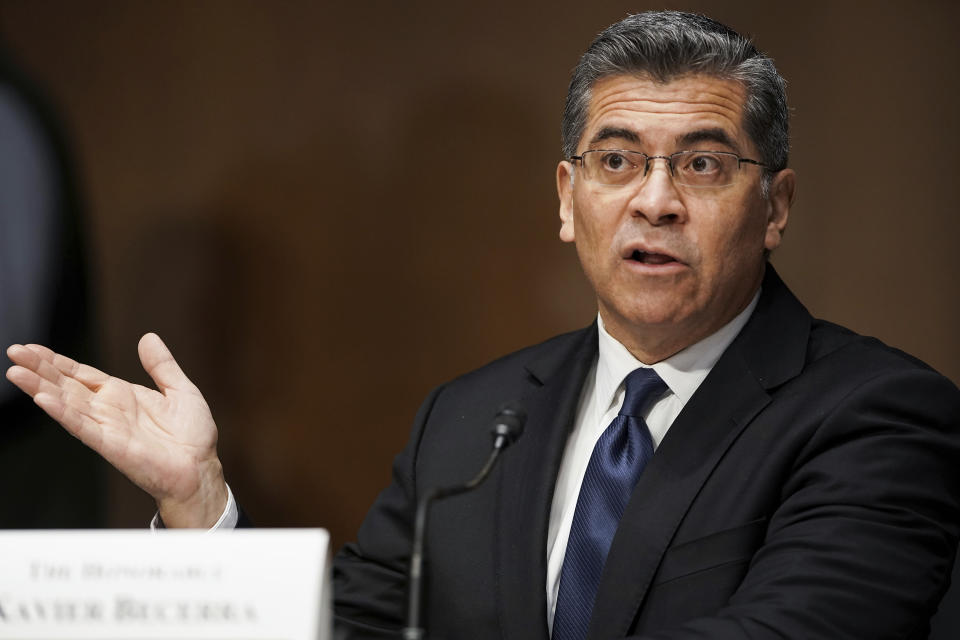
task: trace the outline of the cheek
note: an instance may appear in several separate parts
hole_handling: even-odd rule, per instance
[[[758,211],[752,215],[741,219],[740,224],[728,230],[724,242],[724,248],[725,258],[728,263],[726,271],[751,271],[764,261],[764,252],[766,244],[767,230],[763,217]]]
[[[615,229],[612,216],[605,215],[609,208],[592,204],[585,198],[581,201],[574,201],[574,226],[578,251],[583,256],[586,252],[598,257],[602,252],[609,247]]]
[[[581,185],[575,190],[573,199],[574,211],[578,216],[578,220],[584,220],[595,228],[606,228],[615,227],[628,208],[628,202],[630,198],[629,190],[624,189],[590,185]]]
[[[742,263],[755,261],[757,255],[762,255],[766,237],[766,227],[753,212],[749,216],[730,217],[728,210],[717,212],[709,218],[710,223],[699,227],[692,235],[693,244],[703,265],[716,272],[737,271]]]
[[[605,254],[603,235],[601,230],[597,228],[596,221],[589,218],[579,218],[575,220],[576,236],[576,250],[582,265],[591,270],[596,270],[597,266],[604,263],[602,256]]]

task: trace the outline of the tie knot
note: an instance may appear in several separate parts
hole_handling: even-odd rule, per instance
[[[666,389],[666,385],[656,372],[652,368],[641,367],[631,372],[625,379],[625,394],[624,401],[619,413],[621,415],[639,417],[650,401],[661,394]]]

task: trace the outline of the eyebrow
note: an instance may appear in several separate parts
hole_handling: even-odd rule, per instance
[[[617,138],[633,143],[638,144],[641,142],[640,136],[635,132],[629,129],[617,127],[602,127],[591,140],[590,144],[594,144],[605,140]]]
[[[738,151],[738,147],[731,136],[722,128],[715,127],[696,130],[679,135],[675,139],[679,148],[688,147],[703,142],[714,142]],[[591,145],[605,140],[620,139],[638,145],[642,143],[642,137],[633,130],[621,127],[602,127],[590,141]]]
[[[720,128],[708,128],[706,129],[700,129],[677,136],[676,141],[680,147],[684,147],[702,142],[715,142],[726,146],[737,151],[737,147],[734,141],[726,131]]]

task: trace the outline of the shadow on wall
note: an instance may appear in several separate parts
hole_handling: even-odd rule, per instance
[[[36,342],[89,360],[94,351],[90,334],[90,305],[83,237],[83,211],[71,155],[56,116],[32,82],[21,73],[0,47],[0,140],[4,141],[0,148],[0,342],[5,350],[7,344]],[[34,406],[30,398],[4,379],[0,383],[0,486],[7,488],[0,499],[0,528],[96,527],[103,524],[105,510],[103,484],[107,465]]]

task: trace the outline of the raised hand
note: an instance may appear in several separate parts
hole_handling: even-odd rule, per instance
[[[157,391],[116,378],[38,345],[12,345],[6,353],[15,364],[7,372],[7,378],[34,399],[37,404],[68,431],[98,453],[156,500],[164,523],[171,527],[209,527],[215,523],[226,505],[227,491],[216,449],[217,429],[207,404],[197,387],[188,379],[158,336],[148,333],[139,342],[138,349],[142,365],[158,387]]]

